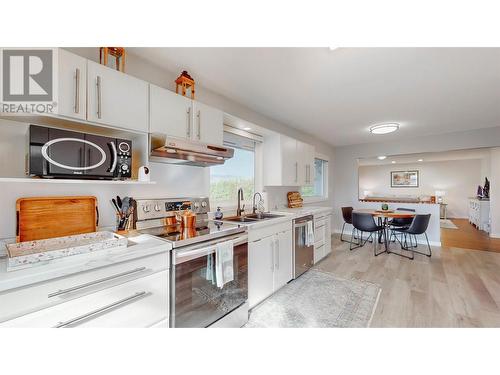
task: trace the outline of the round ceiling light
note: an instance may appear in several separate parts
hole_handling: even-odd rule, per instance
[[[383,160],[387,158],[387,156],[382,155],[377,157],[379,160]]]
[[[391,133],[399,129],[399,124],[395,123],[384,123],[386,124],[381,124],[370,127],[370,132],[373,134],[386,134]]]

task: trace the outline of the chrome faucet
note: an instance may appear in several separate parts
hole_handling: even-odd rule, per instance
[[[240,187],[238,190],[238,195],[237,216],[241,216],[241,215],[244,210],[244,204],[242,209],[241,205],[241,202],[244,198],[243,189]]]
[[[255,214],[257,210],[257,208],[256,201],[255,201],[257,194],[259,197],[259,203],[263,200],[262,196],[260,192],[256,192],[253,196],[253,202],[252,213]]]

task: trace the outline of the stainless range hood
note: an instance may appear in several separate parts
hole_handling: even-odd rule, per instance
[[[150,143],[150,160],[152,161],[173,164],[178,164],[205,167],[224,164],[226,160],[232,158],[234,154],[234,149],[222,146],[213,145],[169,136],[159,133],[152,133],[149,135]]]

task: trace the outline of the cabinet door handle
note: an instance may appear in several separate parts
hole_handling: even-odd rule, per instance
[[[201,111],[198,111],[197,114],[197,118],[198,122],[197,127],[197,136],[198,140],[201,140]]]
[[[275,266],[274,261],[274,250],[275,252],[274,245],[274,239],[271,243],[271,271],[274,271]]]
[[[277,259],[276,263],[276,267],[279,271],[280,264],[280,260],[279,247],[279,240],[280,239],[276,238],[276,259]]]
[[[298,162],[295,162],[295,181],[297,184],[298,180]]]
[[[190,138],[191,136],[191,108],[190,106],[187,110],[187,125],[186,134],[187,138]]]
[[[306,183],[310,183],[309,172],[309,166],[307,163],[306,168]]]
[[[101,101],[101,77],[99,76],[98,75],[96,80],[97,94],[97,115],[98,119],[101,119],[102,114]]]
[[[80,69],[78,68],[76,68],[75,75],[75,96],[74,111],[77,115],[79,113],[80,109],[80,104],[79,106],[80,98],[80,93],[79,95],[80,87]]]
[[[103,278],[82,284],[72,287],[65,289],[59,290],[55,292],[48,294],[48,299],[59,295],[64,294],[71,292],[91,286],[108,281],[121,277],[140,272],[146,270],[146,267],[141,267],[132,270],[120,273]]]
[[[97,309],[82,315],[63,322],[59,322],[54,328],[64,328],[68,326],[72,325],[96,316],[132,301],[137,300],[149,294],[151,294],[144,291],[138,292],[131,296],[124,298],[120,300]]]

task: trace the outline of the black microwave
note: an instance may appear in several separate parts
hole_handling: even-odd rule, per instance
[[[29,126],[29,146],[28,175],[49,178],[103,179],[123,179],[131,177],[132,157],[132,144],[131,140],[117,139],[108,137],[33,125]]]

